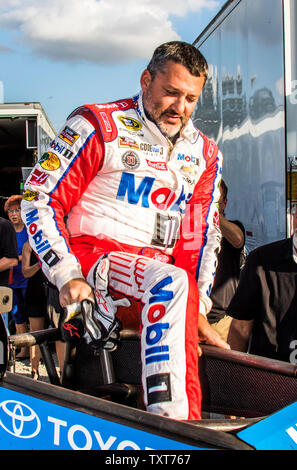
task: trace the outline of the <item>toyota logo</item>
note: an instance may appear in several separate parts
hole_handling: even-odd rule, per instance
[[[0,425],[10,434],[16,437],[25,439],[32,438],[38,434],[41,428],[40,420],[34,410],[25,404],[17,401],[11,400],[7,400],[0,403]]]

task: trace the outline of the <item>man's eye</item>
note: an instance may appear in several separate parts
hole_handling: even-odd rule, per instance
[[[165,90],[168,95],[172,96],[176,96],[177,94],[178,93],[170,90]]]

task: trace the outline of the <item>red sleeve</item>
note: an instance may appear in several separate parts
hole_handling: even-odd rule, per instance
[[[213,142],[203,136],[205,140],[203,154],[206,163],[206,167],[195,187],[193,195],[188,203],[186,213],[182,223],[181,234],[174,251],[175,264],[195,276],[198,285],[200,296],[208,304],[208,308],[212,306],[208,299],[213,283],[221,237],[219,226],[217,203],[220,196],[219,187],[222,171],[222,157],[217,147]]]
[[[27,227],[30,244],[40,259],[44,273],[59,288],[70,279],[82,277],[80,266],[70,247],[68,231],[65,226],[65,217],[77,203],[81,196],[102,166],[104,159],[104,148],[100,130],[95,119],[89,110],[79,109],[70,116],[62,129],[52,142],[50,147],[33,169],[25,185],[25,190],[22,203],[22,217]]]

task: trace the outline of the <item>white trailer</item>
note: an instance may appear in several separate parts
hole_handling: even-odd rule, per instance
[[[263,244],[289,236],[292,231],[291,215],[297,200],[296,158],[297,154],[297,63],[296,46],[297,0],[228,0],[220,11],[193,43],[204,54],[209,64],[210,74],[194,115],[194,122],[200,130],[217,142],[224,156],[223,177],[229,189],[227,212],[228,218],[241,220],[245,226],[247,247],[251,249]]]
[[[54,137],[56,132],[45,112],[42,106],[39,102],[28,103],[24,102],[16,103],[0,103],[0,200],[2,206],[8,196],[15,194],[20,194],[23,182],[31,168],[47,149]]]

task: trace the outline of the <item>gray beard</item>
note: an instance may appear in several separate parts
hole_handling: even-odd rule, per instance
[[[162,123],[158,123],[158,122],[144,106],[144,110],[147,118],[155,124],[159,129],[162,134],[169,140],[174,144],[178,138],[180,134],[180,131],[182,127],[182,122],[179,129],[172,135],[167,132],[164,128]]]

